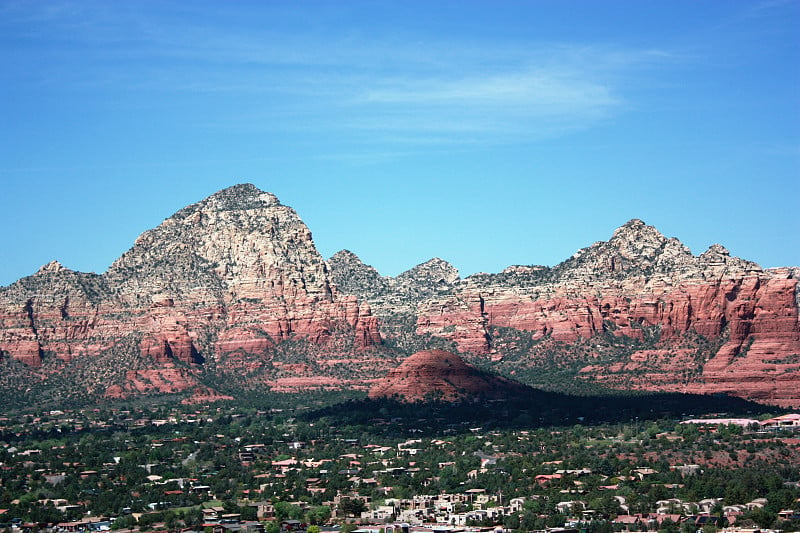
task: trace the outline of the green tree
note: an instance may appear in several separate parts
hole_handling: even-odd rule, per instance
[[[169,510],[164,513],[164,517],[165,527],[170,531],[176,529],[178,522],[177,516],[174,511]]]
[[[326,506],[312,506],[307,512],[305,518],[308,523],[315,525],[323,524],[327,522],[330,518],[331,514],[331,508]]]
[[[289,519],[300,520],[303,516],[303,511],[299,506],[283,501],[279,501],[274,504],[275,515],[278,521],[281,521]]]
[[[112,529],[116,530],[119,529],[130,529],[135,525],[136,521],[132,515],[124,515],[117,518],[112,525]]]
[[[364,501],[360,499],[356,498],[343,498],[339,504],[339,508],[345,515],[350,516],[359,517],[363,512],[367,510]]]
[[[668,518],[661,522],[658,533],[680,533],[680,529],[679,525],[672,520]]]
[[[714,524],[710,523],[703,525],[703,533],[715,533],[717,532],[717,528]]]

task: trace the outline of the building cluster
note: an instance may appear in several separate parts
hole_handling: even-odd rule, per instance
[[[702,456],[695,449],[661,468],[654,451],[646,464],[635,463],[632,457],[648,459],[638,427],[630,438],[622,434],[631,429],[596,430],[591,436],[573,436],[566,430],[501,432],[472,429],[467,435],[436,438],[383,438],[362,432],[357,438],[333,428],[301,427],[288,417],[278,423],[263,423],[266,412],[256,411],[249,418],[227,411],[162,412],[155,418],[133,410],[91,411],[55,411],[22,419],[0,419],[0,472],[4,499],[0,501],[0,527],[15,533],[138,530],[202,531],[206,533],[302,533],[313,520],[323,530],[332,525],[351,525],[366,533],[444,533],[521,529],[526,517],[548,522],[548,530],[570,533],[602,520],[616,531],[656,531],[673,524],[683,531],[739,527],[738,533],[751,533],[741,519],[770,503],[764,498],[728,502],[721,498],[685,499],[670,497],[635,506],[629,494],[657,485],[666,493],[676,493],[683,485],[664,479],[682,480],[702,476],[718,457],[712,454],[704,465],[679,459]],[[794,438],[800,419],[797,414],[756,421],[705,418],[688,420],[683,426],[707,437],[726,425],[751,430],[748,442],[768,442],[762,432],[787,432],[781,453],[791,447],[793,455],[779,455],[779,460],[797,460],[800,440]],[[678,447],[684,438],[676,431],[651,433],[652,443]],[[779,520],[800,523],[800,500],[778,512]],[[799,491],[796,479],[786,490]],[[597,464],[588,464],[574,457],[590,458]],[[190,521],[189,510],[197,511]]]

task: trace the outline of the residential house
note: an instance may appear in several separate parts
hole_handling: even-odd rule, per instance
[[[760,424],[763,428],[770,429],[777,429],[796,428],[800,427],[800,414],[796,413],[791,413],[762,421]]]

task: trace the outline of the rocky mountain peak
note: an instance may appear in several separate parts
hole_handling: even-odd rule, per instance
[[[368,299],[383,294],[388,287],[388,280],[382,277],[374,267],[364,264],[356,254],[348,250],[341,250],[332,256],[328,261],[328,267],[333,283],[342,293],[355,295],[361,299]]]
[[[38,271],[38,273],[59,272],[65,270],[65,267],[56,260],[54,260],[42,266]]]
[[[262,191],[252,184],[246,183],[232,186],[217,192],[208,197],[205,201],[208,206],[212,206],[220,210],[237,210],[254,209],[281,205],[277,197],[269,192]]]
[[[758,264],[737,257],[731,256],[729,250],[720,244],[712,244],[706,251],[699,256],[698,261],[701,266],[705,269],[707,277],[713,277],[732,272],[761,272],[762,270]]]
[[[329,259],[328,264],[332,280],[338,289],[345,294],[350,294],[367,301],[378,316],[387,316],[403,312],[413,312],[419,302],[432,296],[449,293],[460,279],[458,271],[453,265],[439,258],[433,258],[406,271],[395,277],[382,276],[372,266],[366,265],[353,253],[347,250],[341,250]]]
[[[400,274],[397,278],[398,281],[405,281],[422,283],[426,285],[451,285],[459,280],[459,273],[457,269],[448,262],[436,257],[418,265],[407,271]]]
[[[723,246],[719,244],[712,244],[700,257],[711,259],[722,259],[730,257],[730,253],[728,249]]]
[[[345,264],[343,263],[347,263],[357,265],[357,264],[364,265],[364,264],[358,256],[358,255],[347,249],[343,249],[335,253],[329,260],[335,262]]]
[[[174,360],[201,364],[209,354],[222,357],[233,352],[259,353],[290,338],[305,339],[314,344],[341,341],[357,351],[381,342],[368,306],[362,306],[353,298],[338,299],[330,284],[327,266],[314,245],[310,231],[294,210],[281,204],[275,196],[248,184],[227,188],[181,210],[155,228],[142,233],[132,246],[101,275],[76,273],[54,262],[44,266],[39,272],[0,292],[0,348],[35,366],[42,363],[42,353],[56,352],[59,358],[69,360],[77,354],[97,354],[110,349],[123,337],[132,343],[129,352],[161,363]]]
[[[245,298],[282,297],[298,290],[330,300],[330,291],[325,263],[314,245],[310,231],[294,210],[281,204],[274,195],[262,191],[251,184],[242,184],[224,189],[198,202],[180,210],[157,227],[142,234],[131,248],[110,267],[107,274],[129,299],[138,300],[144,294],[160,293],[172,295],[190,294],[207,302]]]
[[[665,271],[696,261],[689,250],[676,239],[668,239],[654,227],[646,224],[641,219],[632,219],[614,231],[612,238],[605,242],[600,241],[575,253],[572,258],[552,269],[557,277],[565,280],[614,279],[630,276],[650,276],[656,271]]]
[[[637,230],[645,227],[648,225],[642,220],[637,218],[633,218],[628,221],[618,228],[614,233],[624,230]]]
[[[221,190],[200,201],[183,208],[164,221],[168,224],[187,220],[192,223],[201,219],[197,213],[219,213],[228,211],[237,212],[248,212],[254,210],[260,210],[277,207],[284,207],[274,194],[260,190],[252,184],[246,183],[232,186]]]
[[[607,244],[617,249],[622,256],[631,259],[637,257],[652,257],[664,244],[668,239],[654,227],[646,224],[641,219],[632,219],[615,231],[612,237]]]

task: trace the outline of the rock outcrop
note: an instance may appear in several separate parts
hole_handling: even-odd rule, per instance
[[[723,392],[784,405],[800,403],[796,389],[800,381],[800,325],[798,321],[798,281],[792,270],[763,271],[757,264],[730,256],[725,248],[715,244],[697,258],[676,239],[668,239],[639,220],[633,220],[618,229],[608,242],[599,242],[576,253],[572,258],[553,268],[511,268],[498,275],[483,274],[470,277],[459,285],[452,296],[424,301],[418,308],[417,333],[447,338],[455,342],[461,350],[502,359],[509,347],[494,339],[491,332],[496,327],[529,332],[533,340],[549,339],[566,344],[589,341],[608,334],[642,341],[647,333],[659,337],[655,347],[674,354],[689,333],[713,340],[724,339],[720,349],[699,365],[700,375],[687,379],[676,374],[669,357],[660,357],[661,371],[670,377],[654,379],[660,370],[652,358],[625,367],[624,380],[613,367],[586,364],[583,376],[624,387],[651,388],[695,392]],[[669,382],[670,386],[658,385],[659,381]]]
[[[71,271],[54,261],[42,267],[37,273],[0,290],[0,350],[7,352],[9,356],[31,366],[40,367],[45,353],[66,361],[82,355],[97,353],[98,349],[117,334],[116,326],[107,322],[103,316],[103,310],[116,307],[113,295],[101,276]]]
[[[142,335],[138,347],[141,356],[162,363],[171,361],[194,365],[209,357],[224,359],[231,352],[261,353],[290,339],[305,339],[325,350],[325,346],[340,337],[350,337],[354,351],[369,349],[381,342],[376,321],[367,305],[350,296],[339,295],[330,281],[327,265],[314,246],[310,231],[292,209],[279,203],[276,197],[248,184],[230,187],[175,213],[156,228],[145,232],[103,275],[76,273],[54,262],[44,266],[37,273],[0,290],[0,352],[36,368],[47,358],[67,362],[77,357],[94,357],[130,335]]]
[[[509,380],[492,375],[464,362],[458,355],[442,350],[435,349],[417,352],[406,359],[396,368],[390,371],[384,379],[376,383],[369,391],[369,398],[393,398],[408,402],[435,400],[451,402],[509,398],[525,390],[524,386]]]
[[[435,258],[394,277],[384,277],[346,249],[325,262],[314,246],[311,233],[294,210],[281,204],[275,196],[248,184],[231,187],[182,209],[144,234],[104,274],[78,273],[53,262],[0,291],[0,393],[14,394],[16,379],[1,372],[24,371],[25,390],[44,395],[41,382],[112,397],[196,390],[199,397],[216,397],[232,390],[366,389],[406,354],[433,348],[446,348],[480,357],[501,374],[526,376],[532,384],[539,374],[565,376],[618,388],[731,394],[784,406],[800,406],[800,268],[793,267],[765,270],[715,244],[697,257],[679,241],[634,218],[615,231],[607,242],[596,242],[555,267],[514,265],[496,274],[476,274],[463,280],[448,262]],[[430,352],[409,362],[438,361]],[[222,382],[229,390],[213,390]]]
[[[460,280],[458,270],[449,263],[439,258],[433,258],[408,270],[395,277],[381,276],[374,267],[364,264],[356,254],[347,250],[342,250],[327,260],[334,285],[344,293],[356,296],[359,300],[367,302],[375,315],[383,319],[406,313],[414,313],[421,302],[434,297],[452,294],[453,289]]]
[[[386,296],[391,290],[392,280],[388,277],[382,277],[374,267],[364,264],[358,256],[349,250],[341,250],[332,256],[327,262],[333,283],[343,293],[357,296],[360,300],[369,301],[375,301]]]

